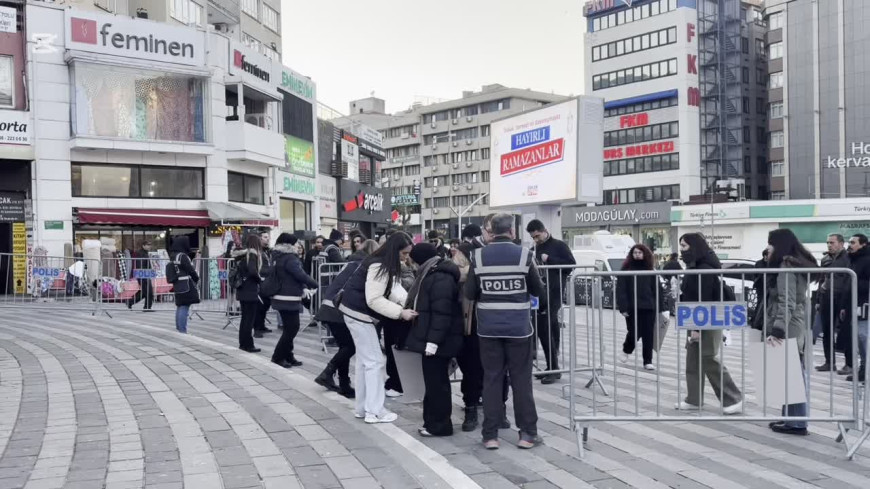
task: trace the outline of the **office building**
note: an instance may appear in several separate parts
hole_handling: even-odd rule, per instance
[[[865,66],[870,46],[870,38],[863,34],[870,19],[870,3],[860,0],[841,0],[820,2],[808,0],[766,0],[764,14],[768,29],[766,48],[769,66],[770,123],[769,128],[772,199],[839,198],[864,197],[870,194],[870,131],[868,96],[870,88]]]
[[[584,11],[587,21],[585,53],[586,93],[605,98],[604,204],[624,204],[662,201],[685,202],[709,199],[726,188],[731,199],[766,198],[767,188],[763,145],[759,141],[767,108],[762,85],[765,71],[753,48],[755,39],[762,39],[763,30],[751,20],[761,17],[758,6],[736,0],[698,2],[682,0],[639,0],[628,5],[622,2],[589,2]]]

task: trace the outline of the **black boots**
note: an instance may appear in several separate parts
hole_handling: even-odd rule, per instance
[[[349,376],[339,374],[339,386],[338,393],[343,396],[349,399],[355,399],[355,389],[351,385],[350,381]]]
[[[331,391],[339,392],[339,386],[335,384],[334,377],[336,370],[336,366],[331,362],[329,362],[324,370],[315,378],[315,382],[319,385]]]
[[[463,421],[462,428],[462,432],[470,432],[475,430],[478,426],[478,410],[477,406],[466,406],[465,409],[465,420]]]

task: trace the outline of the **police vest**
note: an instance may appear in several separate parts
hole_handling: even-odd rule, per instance
[[[478,335],[482,337],[503,338],[523,338],[531,336],[533,332],[530,315],[530,295],[528,290],[526,277],[532,263],[533,257],[528,249],[509,242],[496,242],[475,250],[473,262],[474,272],[480,291],[477,306]]]

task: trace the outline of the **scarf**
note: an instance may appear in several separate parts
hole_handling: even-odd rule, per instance
[[[425,278],[443,259],[441,256],[436,256],[426,261],[423,265],[419,267],[418,272],[413,284],[408,292],[407,299],[405,305],[406,309],[416,310],[416,305],[422,283]]]

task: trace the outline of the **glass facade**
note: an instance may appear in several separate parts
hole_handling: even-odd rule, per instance
[[[190,168],[147,166],[86,164],[75,163],[71,165],[72,197],[104,197],[170,199],[204,199],[204,170],[199,168]]]

